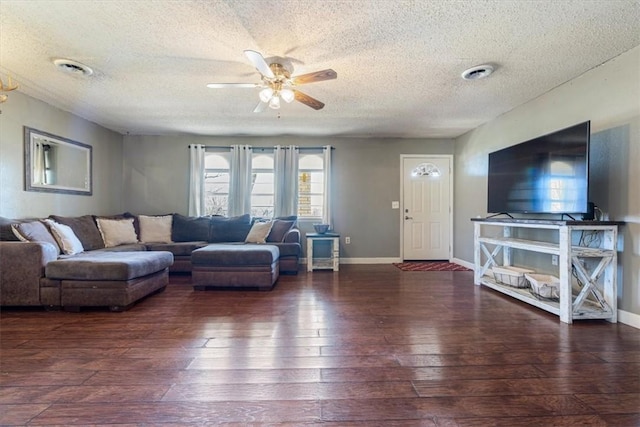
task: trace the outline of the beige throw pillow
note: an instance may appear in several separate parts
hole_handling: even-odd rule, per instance
[[[84,247],[72,229],[68,225],[61,224],[49,219],[43,220],[49,228],[50,231],[56,240],[62,252],[67,255],[73,255],[84,252]]]
[[[151,216],[139,215],[138,218],[140,230],[140,241],[143,243],[171,243],[172,239],[171,236],[173,215],[159,216]]]
[[[265,222],[255,222],[245,240],[246,243],[266,243],[266,239],[272,227],[273,223],[272,221],[267,221]]]
[[[133,224],[134,222],[134,218],[121,219],[117,220],[102,218],[97,218],[96,221],[106,247],[112,247],[124,244],[131,244],[138,243],[137,236]]]

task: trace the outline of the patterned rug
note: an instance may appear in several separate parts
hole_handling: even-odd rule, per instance
[[[458,264],[446,262],[447,261],[406,261],[408,262],[396,263],[392,264],[398,268],[404,271],[473,271]]]

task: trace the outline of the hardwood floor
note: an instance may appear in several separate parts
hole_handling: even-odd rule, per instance
[[[76,313],[5,309],[0,316],[0,425],[158,425],[306,426],[640,426],[640,331],[626,325],[587,320],[566,326],[557,317],[484,288],[474,287],[471,272],[403,272],[390,265],[343,265],[339,273],[321,271],[281,277],[273,291],[192,291],[189,276],[172,276],[168,289],[141,302],[125,313],[112,313],[105,310],[86,310]]]

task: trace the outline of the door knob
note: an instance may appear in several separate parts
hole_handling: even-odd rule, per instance
[[[405,215],[405,220],[414,219],[412,217],[406,216]]]

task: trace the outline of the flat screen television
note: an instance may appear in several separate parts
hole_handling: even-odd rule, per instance
[[[573,214],[586,214],[588,210],[588,201],[590,122],[589,121],[547,134],[489,154],[488,177],[488,213]]]

